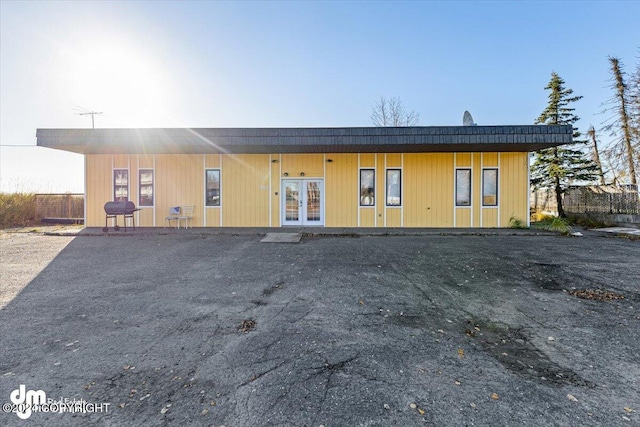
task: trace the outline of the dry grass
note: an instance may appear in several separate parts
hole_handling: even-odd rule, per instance
[[[28,193],[16,193],[8,194],[0,193],[0,228],[4,228],[33,225],[36,221],[35,214],[35,195]]]

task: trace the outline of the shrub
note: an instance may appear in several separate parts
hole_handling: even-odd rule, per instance
[[[509,227],[512,228],[520,229],[524,229],[528,228],[526,222],[518,217],[512,216],[509,221]]]
[[[551,216],[547,216],[541,220],[536,223],[537,227],[543,230],[555,232],[558,232],[565,235],[570,234],[571,230],[570,224],[568,220],[563,218]]]
[[[35,223],[35,195],[27,193],[16,193],[8,194],[0,193],[0,228],[16,227],[21,226],[27,226]]]

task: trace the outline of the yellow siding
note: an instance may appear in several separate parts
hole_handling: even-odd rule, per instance
[[[132,156],[131,160],[131,166],[129,169],[129,200],[134,202],[136,206],[139,204],[139,200],[138,191],[139,193],[138,183],[139,177],[137,165],[137,160],[136,156]]]
[[[357,154],[327,154],[327,158],[331,158],[333,162],[327,164],[325,183],[325,225],[328,227],[357,227],[358,203],[358,163]]]
[[[412,153],[405,154],[403,175],[404,197],[404,227],[453,227],[453,154],[445,153]]]
[[[243,155],[224,155],[222,161],[222,176],[221,180],[222,190],[222,204],[223,226],[250,227],[268,227],[269,210],[268,206],[269,202],[269,176],[270,164],[268,155],[245,154]]]
[[[457,153],[456,156],[456,166],[459,167],[470,167],[471,165],[471,153]]]
[[[482,202],[481,193],[482,195],[482,170],[481,157],[480,153],[471,153],[472,167],[472,212],[473,218],[472,227],[480,227],[481,223],[480,219]]]
[[[400,208],[386,208],[386,227],[401,227],[401,223],[402,209]]]
[[[86,190],[87,200],[86,225],[103,227],[105,219],[104,204],[113,199],[112,174],[113,156],[109,155],[86,155]]]
[[[482,219],[482,227],[489,228],[494,228],[498,226],[497,216],[498,208],[483,208],[482,211],[483,218]]]
[[[195,205],[193,226],[218,227],[222,218],[223,226],[280,226],[280,195],[282,174],[287,171],[291,179],[300,178],[299,172],[305,172],[304,178],[324,178],[325,227],[397,227],[451,227],[454,223],[458,227],[508,227],[511,216],[526,220],[528,213],[527,153],[427,153],[387,154],[378,154],[358,154],[326,154],[334,162],[326,163],[322,154],[298,155],[86,155],[87,226],[104,226],[104,203],[113,199],[113,168],[125,168],[129,170],[129,198],[138,205],[138,169],[154,168],[155,207],[144,208],[136,214],[136,226],[154,226],[162,226],[170,206]],[[472,168],[472,208],[454,208],[454,179],[456,166]],[[359,208],[359,181],[358,167],[376,167],[376,207]],[[204,172],[205,168],[220,168],[222,184],[222,208],[204,207]],[[385,207],[385,180],[386,168],[402,167],[402,208],[389,208]],[[482,207],[482,167],[499,167],[498,207]]]
[[[376,184],[376,227],[384,227],[384,219],[386,206],[385,203],[385,191],[386,193],[385,184],[385,154],[377,154]]]
[[[480,155],[482,158],[482,162],[484,167],[494,167],[498,166],[498,160],[497,162],[498,154],[496,153],[481,153]]]
[[[288,172],[290,178],[300,177],[302,172],[305,178],[323,177],[324,173],[324,154],[283,154],[281,162],[282,164],[282,173]],[[327,159],[331,159],[335,161],[335,156],[327,155]]]
[[[280,155],[272,155],[270,159],[279,161],[276,163],[271,162],[271,192],[270,196],[271,222],[270,226],[275,227],[280,227],[280,201],[281,203],[280,194],[281,189],[280,172]]]
[[[156,155],[156,168],[155,172],[156,184],[154,189],[156,193],[156,225],[162,225],[170,207],[192,205],[194,206],[194,215],[190,225],[203,227],[204,179],[203,160],[202,155]]]
[[[129,167],[129,156],[127,155],[114,155],[113,158],[113,164],[114,168],[123,169],[128,169]]]
[[[510,218],[515,217],[520,219],[526,221],[528,217],[528,194],[527,153],[500,153],[499,187],[500,223],[500,227],[508,227]]]
[[[482,217],[481,226],[485,228],[493,228],[498,227],[499,223],[498,218],[498,207],[481,207],[481,211]],[[481,153],[482,165],[484,168],[489,167],[498,167],[498,153]],[[479,183],[480,193],[480,197],[482,197],[482,176],[480,176]],[[480,207],[482,204],[482,198],[479,201]],[[500,176],[500,171],[498,173]]]
[[[221,206],[205,206],[203,214],[204,216],[203,223],[205,227],[220,227],[221,223],[220,221],[221,211]],[[203,167],[202,174],[203,186],[206,185],[205,182],[206,177],[205,172],[206,169],[220,169],[221,161],[221,154],[207,154],[203,156]],[[203,206],[206,204],[204,193],[202,196],[203,203],[202,201]]]
[[[400,168],[402,165],[402,154],[400,153],[390,153],[386,154],[386,167],[389,168]]]
[[[375,165],[375,154],[369,153],[362,153],[364,154],[360,154],[360,167],[367,168],[373,168]]]
[[[151,207],[144,207],[136,213],[135,218],[136,222],[136,226],[153,226],[153,221],[154,209]]]
[[[220,161],[221,155],[217,154],[207,154],[209,155],[205,155],[205,158],[206,168],[215,169],[220,168]]]
[[[363,227],[375,227],[375,208],[371,207],[366,207],[368,208],[361,208],[360,211],[360,226]]]
[[[137,162],[139,164],[139,168],[142,169],[153,169],[154,165],[154,156],[152,155],[146,155],[142,154],[136,156]]]
[[[456,208],[456,227],[471,227],[471,210],[472,209],[464,207],[466,208]]]
[[[221,208],[219,207],[207,207],[206,210],[206,227],[219,227],[220,225],[220,218]]]

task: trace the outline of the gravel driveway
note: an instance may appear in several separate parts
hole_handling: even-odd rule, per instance
[[[213,235],[194,232],[184,234],[68,237],[27,236],[28,242],[0,238],[2,293],[18,278],[31,276],[9,265],[34,258],[35,279],[0,311],[0,403],[8,402],[11,391],[24,383],[27,390],[43,390],[49,398],[83,399],[91,403],[109,403],[107,410],[84,414],[35,413],[25,422],[14,414],[0,413],[0,425],[162,425],[247,426],[272,425],[318,426],[511,425],[621,426],[640,425],[640,242],[619,238],[516,235],[307,237],[298,244],[260,244],[260,235]],[[20,245],[30,247],[28,255],[6,262]],[[38,272],[60,250],[52,262]]]

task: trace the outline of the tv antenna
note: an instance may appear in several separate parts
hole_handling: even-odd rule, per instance
[[[100,115],[104,113],[102,112],[98,112],[91,110],[89,110],[83,107],[78,107],[74,109],[78,115],[91,115],[92,125],[92,129],[95,129],[95,124],[94,119],[95,115]]]
[[[470,113],[468,111],[464,111],[463,118],[463,126],[477,126],[477,123],[474,122],[472,117]]]

